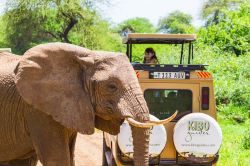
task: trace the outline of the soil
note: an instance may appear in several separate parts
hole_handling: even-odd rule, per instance
[[[102,164],[102,132],[100,131],[96,131],[95,134],[91,135],[86,135],[78,134],[76,142],[75,151],[75,165],[78,166],[101,166]],[[36,165],[38,166],[42,166],[40,162]]]

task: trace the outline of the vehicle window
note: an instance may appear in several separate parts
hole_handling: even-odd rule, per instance
[[[144,95],[146,101],[149,108],[150,113],[160,119],[164,119],[169,117],[177,110],[178,110],[178,114],[176,118],[176,120],[187,114],[192,112],[192,91],[190,90],[166,89],[149,89],[145,90]]]
[[[155,48],[154,49],[159,63],[162,64],[179,64],[180,62],[181,51],[182,45],[180,44],[153,44],[155,45],[149,44],[133,44],[132,47],[132,62],[139,62],[143,63],[145,49],[149,47]],[[187,62],[189,52],[188,48],[188,44],[184,44],[184,48],[183,53],[185,62]]]

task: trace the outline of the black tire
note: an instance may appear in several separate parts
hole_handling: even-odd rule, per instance
[[[117,166],[117,165],[114,158],[112,152],[111,154],[111,166]]]
[[[105,153],[108,149],[109,150],[106,144],[104,137],[104,131],[103,133],[103,146],[102,159],[102,166],[108,166],[108,165]]]
[[[110,148],[108,147],[104,138],[104,131],[103,134],[103,145],[102,160],[102,166],[117,166],[117,165],[114,158]],[[110,163],[111,161],[110,165],[108,164],[107,159],[105,154],[108,150],[111,154],[110,155]]]

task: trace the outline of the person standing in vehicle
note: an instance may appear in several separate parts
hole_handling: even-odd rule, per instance
[[[146,63],[153,64],[158,64],[159,62],[157,58],[156,54],[153,48],[146,48],[145,51],[144,55],[144,59],[143,63],[145,63],[148,64]]]

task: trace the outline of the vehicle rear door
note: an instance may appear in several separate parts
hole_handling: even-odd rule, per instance
[[[151,82],[140,82],[141,87],[150,110],[150,113],[154,115],[160,119],[164,119],[170,116],[177,110],[179,112],[176,119],[165,125],[167,133],[167,143],[160,157],[162,158],[175,160],[176,156],[176,150],[174,146],[173,139],[173,129],[176,123],[180,118],[189,113],[194,112],[200,112],[200,87],[199,83],[179,83],[177,82],[155,83]],[[186,110],[182,111],[181,108],[184,107],[186,100],[184,96],[180,101],[179,97],[182,93],[190,96],[188,100],[189,106],[186,107]],[[155,106],[150,106],[152,102]],[[169,110],[170,107],[173,110]],[[175,100],[172,98],[175,97]],[[174,108],[173,103],[175,106]]]

